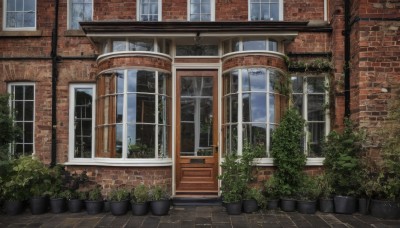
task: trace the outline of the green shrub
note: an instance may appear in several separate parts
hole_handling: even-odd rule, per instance
[[[98,201],[103,200],[101,192],[101,188],[98,184],[96,187],[90,190],[89,190],[88,194],[88,198],[87,199],[91,201]]]
[[[114,190],[113,188],[110,194],[109,199],[112,201],[121,201],[128,200],[129,198],[129,191],[127,189],[121,188],[115,188]]]
[[[133,200],[136,203],[144,203],[148,201],[149,199],[149,189],[144,184],[140,184],[134,188],[132,192]]]

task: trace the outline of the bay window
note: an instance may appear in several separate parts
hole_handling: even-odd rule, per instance
[[[282,76],[280,72],[276,70],[267,68],[246,68],[232,70],[224,74],[223,79],[223,138],[223,153],[236,153],[241,154],[243,148],[246,143],[259,145],[265,153],[265,157],[269,157],[271,141],[271,135],[273,131],[277,126],[286,107],[287,97],[281,94],[282,82]]]
[[[170,91],[171,87],[169,74],[159,71],[135,69],[109,71],[98,76],[97,85],[98,90],[97,95],[96,132],[96,157],[101,158],[117,158],[125,160],[134,159],[165,158],[170,156],[170,145],[171,129],[169,109],[170,109]]]

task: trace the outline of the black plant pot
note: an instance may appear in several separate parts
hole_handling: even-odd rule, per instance
[[[161,216],[163,215],[167,215],[169,211],[170,207],[170,200],[168,199],[164,200],[162,200],[152,201],[150,203],[151,211],[153,215]]]
[[[368,205],[369,207],[368,199],[364,198],[359,198],[358,201],[358,209],[360,213],[360,214],[367,215],[368,213],[368,208],[369,210]]]
[[[106,200],[105,199],[104,204],[103,211],[107,213],[108,212],[110,212],[110,201]]]
[[[57,198],[53,199],[50,199],[50,204],[51,212],[56,214],[61,213],[63,213],[65,210],[65,199],[63,198]]]
[[[281,209],[286,212],[291,212],[295,211],[296,207],[296,200],[292,199],[281,199],[280,204]]]
[[[23,201],[6,201],[4,207],[5,205],[5,210],[6,214],[12,216],[17,215],[23,212],[24,205]]]
[[[122,201],[110,201],[110,209],[111,213],[115,216],[123,215],[127,213],[129,205],[129,200],[124,200]]]
[[[47,212],[48,206],[48,198],[46,197],[33,197],[31,198],[30,199],[30,209],[32,214],[35,215],[42,214],[46,212]]]
[[[371,200],[371,205],[370,207],[371,211],[371,215],[378,218],[387,219],[399,219],[400,217],[400,203],[392,201],[374,200],[375,199]]]
[[[270,210],[275,210],[279,208],[279,199],[270,199],[272,200],[268,200],[267,203],[267,209]]]
[[[351,196],[335,196],[334,199],[334,203],[335,211],[336,213],[345,214],[351,214],[355,212],[356,210],[356,198]]]
[[[317,206],[317,202],[316,200],[312,201],[307,201],[299,200],[301,201],[297,201],[297,210],[299,213],[306,214],[315,214]]]
[[[149,203],[147,202],[143,203],[132,203],[132,211],[133,215],[142,216],[142,215],[146,215],[148,213],[149,209]]]
[[[71,199],[69,200],[68,201],[68,208],[71,213],[79,213],[81,210],[83,206],[83,201],[79,199]]]
[[[253,199],[248,199],[250,200],[243,200],[243,211],[246,213],[252,213],[257,211],[258,210],[258,206],[257,201]]]
[[[231,215],[237,215],[241,214],[242,210],[242,201],[238,202],[226,203],[226,209],[228,214]]]
[[[321,212],[328,213],[333,213],[334,211],[334,204],[333,199],[321,199],[323,198],[319,199],[319,209]]]
[[[87,213],[91,215],[101,213],[103,211],[103,207],[104,203],[103,200],[96,201],[92,201],[86,200],[85,203]]]

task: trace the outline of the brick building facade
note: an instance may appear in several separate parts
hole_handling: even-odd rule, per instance
[[[400,5],[399,1],[295,0],[248,1],[240,0],[52,0],[4,0],[1,5],[0,56],[0,93],[12,93],[12,107],[17,111],[15,121],[24,131],[24,136],[10,149],[13,154],[34,154],[47,164],[64,163],[69,170],[87,170],[91,179],[102,185],[106,192],[114,185],[134,186],[142,182],[149,184],[164,183],[175,194],[217,194],[219,165],[225,153],[235,152],[240,153],[247,142],[264,145],[265,156],[258,164],[259,181],[265,180],[273,171],[272,160],[269,156],[271,133],[278,124],[287,102],[287,94],[280,83],[287,77],[292,81],[293,102],[307,121],[304,149],[308,157],[306,170],[312,173],[322,170],[323,156],[320,152],[320,140],[333,129],[342,129],[344,115],[349,115],[356,125],[367,129],[369,135],[368,152],[371,157],[379,156],[373,136],[387,114],[386,109],[392,90],[400,81]]]

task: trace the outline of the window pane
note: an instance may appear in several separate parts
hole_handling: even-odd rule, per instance
[[[303,95],[301,94],[297,95],[293,95],[292,98],[293,96],[293,102],[294,106],[298,111],[298,112],[302,114],[303,112]]]
[[[16,27],[21,27],[25,26],[23,24],[24,13],[22,12],[18,12],[14,15],[16,15]]]
[[[169,104],[171,99],[165,96],[158,96],[159,98],[158,110],[159,116],[159,124],[167,124],[168,122],[168,116],[169,118],[168,111]]]
[[[209,14],[211,13],[211,9],[210,4],[209,2],[204,3],[204,1],[201,5],[201,13],[204,14]]]
[[[155,123],[155,96],[153,95],[149,95],[137,94],[137,109],[136,107],[137,114],[136,114],[138,123]]]
[[[194,123],[181,123],[181,155],[194,155],[194,139],[195,137],[193,129],[194,129]]]
[[[190,6],[190,10],[191,14],[200,14],[200,5],[198,4],[191,4]]]
[[[224,129],[224,130],[223,134],[225,135],[224,140],[225,140],[224,147],[224,154],[230,154],[232,153],[236,154],[237,152],[237,125],[228,125],[222,129]]]
[[[137,73],[137,92],[154,93],[155,93],[155,72],[149,71],[139,70]]]
[[[279,20],[279,4],[277,3],[275,4],[270,4],[270,19],[275,21],[278,20]]]
[[[25,122],[24,125],[24,140],[22,140],[26,143],[33,143],[33,123],[31,122]]]
[[[23,11],[24,8],[23,7],[24,0],[16,0],[16,11]]]
[[[244,51],[259,50],[267,50],[266,47],[266,40],[257,40],[245,39],[247,40],[243,40],[243,49]]]
[[[154,138],[155,138],[155,125],[141,125],[139,124],[135,126],[133,125],[128,125],[128,151],[127,158],[155,158],[155,147],[154,149],[155,142]]]
[[[33,145],[31,144],[25,144],[24,147],[24,155],[31,155],[33,152]]]
[[[268,50],[271,51],[278,51],[278,45],[277,41],[271,40],[269,40],[268,45],[269,43],[269,47]]]
[[[25,0],[24,3],[24,10],[27,11],[35,11],[35,2],[36,4],[35,0]]]
[[[7,2],[6,0],[7,6],[7,11],[15,11],[15,1],[17,0],[8,0]]]
[[[260,8],[261,12],[260,20],[271,20],[270,9],[270,5],[268,4],[260,4],[261,10]]]
[[[126,41],[122,41],[114,40],[113,43],[113,50],[111,51],[126,51]]]
[[[15,119],[17,121],[23,121],[24,113],[24,102],[22,101],[16,101],[15,100],[14,105]]]
[[[25,14],[24,12],[23,27],[34,27],[35,25],[35,13],[33,12],[26,12]]]
[[[204,14],[202,15],[201,16],[201,21],[211,21],[211,15],[209,14],[205,14],[207,15]]]
[[[34,111],[34,106],[33,108],[34,102],[32,101],[27,101],[25,102],[24,115],[24,120],[27,121],[33,121]]]
[[[255,147],[252,145],[256,145],[262,148],[259,148],[264,152],[262,157],[266,157],[266,129],[266,125],[264,124],[243,124],[243,147],[245,148],[246,146],[251,147]]]
[[[150,39],[134,39],[129,41],[129,50],[132,51],[154,51],[154,40]]]
[[[275,100],[281,98],[279,97],[281,96],[273,94],[269,94],[269,122],[274,123],[276,123],[275,116],[276,116],[275,113],[279,111],[277,107],[276,109],[275,102],[276,104]],[[277,106],[279,105],[279,101],[277,100]]]
[[[307,92],[310,93],[325,93],[324,78],[322,77],[308,77],[307,80]]]
[[[266,120],[266,97],[264,93],[251,93],[247,94],[243,94],[243,121],[246,122],[265,122]]]
[[[34,87],[32,86],[25,86],[25,100],[33,100],[34,98]]]
[[[302,93],[303,91],[303,77],[291,77],[291,81],[292,87],[294,93]]]
[[[117,96],[116,97],[117,102],[116,113],[116,123],[122,123],[123,119],[123,105],[124,95],[119,95]]]
[[[128,92],[137,92],[137,70],[128,70],[128,83],[127,81],[128,85],[127,85],[128,87]]]
[[[169,144],[168,131],[169,127],[165,126],[159,126],[158,139],[158,148],[159,152],[158,157],[161,158],[165,158],[169,157]]]
[[[261,20],[260,13],[260,8],[259,6],[261,5],[252,3],[250,6],[251,8],[251,13],[250,11],[251,17],[250,19],[253,21],[256,20]]]
[[[122,149],[123,133],[123,129],[121,124],[119,124],[115,126],[116,131],[115,140],[116,144],[115,147],[116,149],[115,158],[122,158]]]
[[[319,157],[323,156],[322,153],[321,147],[321,143],[324,138],[325,134],[325,123],[308,123],[308,130],[310,134],[309,141],[309,157]]]
[[[251,91],[266,91],[266,70],[264,69],[260,69],[254,68],[252,69],[248,69],[249,80],[250,82]],[[244,69],[243,71],[245,71]]]
[[[325,96],[323,95],[308,95],[308,99],[307,103],[308,107],[307,108],[308,116],[308,120],[311,121],[324,121],[325,113],[324,104],[324,100]]]
[[[194,108],[195,102],[194,104],[194,99],[190,98],[182,98],[181,101],[181,121],[194,121]]]
[[[6,16],[7,18],[6,19],[7,27],[15,27],[16,25],[16,13],[12,12],[7,12],[7,16]]]

